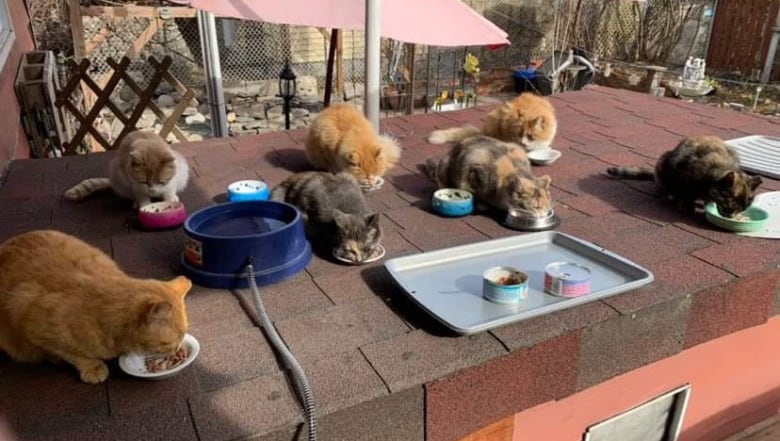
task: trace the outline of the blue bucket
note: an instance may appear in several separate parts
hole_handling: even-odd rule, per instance
[[[513,74],[515,90],[516,93],[520,93],[531,90],[534,90],[537,73],[535,68],[526,68],[524,69],[519,69],[515,70]]]
[[[311,246],[305,236],[302,217],[295,207],[286,203],[274,201],[243,201],[225,203],[199,210],[188,217],[184,224],[185,244],[181,259],[184,272],[195,284],[218,289],[246,288],[249,284],[246,274],[246,266],[251,260],[257,285],[265,285],[274,283],[303,270],[312,258]]]

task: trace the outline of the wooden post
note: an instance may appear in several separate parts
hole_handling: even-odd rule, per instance
[[[344,84],[345,80],[344,71],[343,44],[343,31],[339,30],[336,30],[337,34],[336,51],[336,87],[338,91],[341,95],[342,99],[344,98],[345,88]]]
[[[74,60],[78,63],[88,55],[86,47],[82,14],[79,0],[68,0],[68,5],[70,22],[74,49]],[[96,96],[86,84],[80,84],[83,96],[84,111],[88,114],[96,103]],[[98,140],[91,139],[91,151],[99,151],[103,149]]]
[[[415,59],[416,45],[412,43],[407,44],[407,49],[406,53],[408,58],[407,61],[408,77],[407,79],[409,84],[408,89],[408,101],[406,110],[406,114],[410,115],[414,113],[415,89]]]
[[[339,31],[334,28],[331,32],[329,49],[326,70],[324,98],[324,107],[328,107],[330,105],[333,86],[333,77],[334,61]]]

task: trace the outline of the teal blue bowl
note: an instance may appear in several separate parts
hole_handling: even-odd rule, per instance
[[[465,190],[454,188],[444,188],[434,192],[431,204],[433,211],[443,216],[452,217],[458,217],[467,215],[472,213],[474,208],[474,199],[472,194]]]

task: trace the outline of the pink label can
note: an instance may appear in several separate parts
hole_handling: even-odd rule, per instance
[[[556,262],[548,264],[545,268],[545,275],[544,286],[547,293],[554,295],[566,297],[577,297],[585,295],[590,292],[591,273],[587,267],[576,263],[566,262]]]

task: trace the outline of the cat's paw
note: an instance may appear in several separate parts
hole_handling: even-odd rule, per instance
[[[103,383],[109,377],[109,370],[105,363],[99,360],[94,360],[92,361],[83,363],[82,365],[78,367],[80,372],[80,377],[83,382],[93,384]]]

